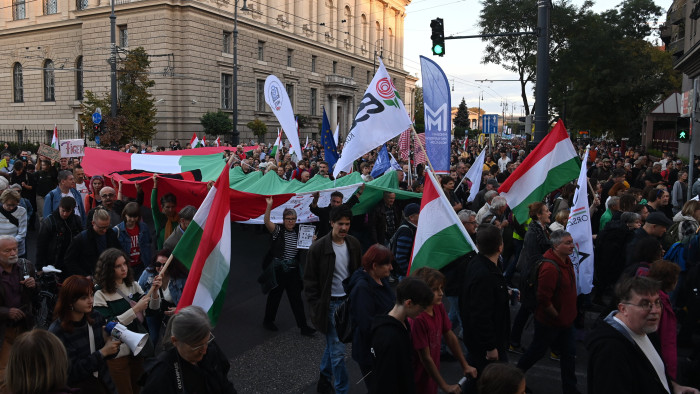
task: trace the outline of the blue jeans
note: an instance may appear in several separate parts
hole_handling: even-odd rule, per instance
[[[535,329],[533,341],[519,361],[517,367],[525,372],[544,356],[547,350],[550,346],[561,351],[560,360],[561,379],[564,394],[573,393],[577,393],[576,389],[577,379],[575,375],[575,356],[576,350],[575,345],[574,330],[573,326],[565,327],[561,328],[548,326],[541,323],[536,319],[534,321]]]
[[[332,375],[334,380],[335,394],[345,394],[349,392],[349,379],[345,361],[345,355],[346,347],[338,338],[333,319],[334,313],[337,308],[343,301],[337,300],[331,300],[329,305],[328,322],[328,329],[326,335],[326,346],[322,358],[320,366],[320,372],[329,379]]]

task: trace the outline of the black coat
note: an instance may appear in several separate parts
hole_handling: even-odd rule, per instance
[[[397,319],[388,315],[375,317],[372,328],[372,348],[374,355],[374,361],[371,373],[376,377],[372,380],[372,385],[369,389],[369,394],[415,394],[415,384],[412,364],[413,350],[410,334],[410,326],[407,320],[405,326]]]
[[[235,394],[237,391],[227,377],[230,367],[229,360],[214,341],[208,345],[207,351],[202,360],[198,362],[196,367],[179,357],[176,348],[172,348],[161,353],[157,358],[156,364],[147,372],[142,379],[145,384],[142,392],[152,394],[174,394],[188,392],[192,392],[185,377],[190,373],[198,373],[206,385],[207,389],[206,393]],[[178,390],[178,379],[174,365],[177,361],[182,373],[182,381],[184,385],[184,390]]]
[[[65,270],[64,257],[73,238],[83,230],[81,218],[73,213],[65,220],[61,219],[58,209],[42,221],[38,236],[38,240],[37,244],[42,247],[37,248],[36,265],[39,270],[47,265],[52,265],[57,268]]]
[[[97,235],[93,229],[92,225],[88,224],[88,228],[79,233],[72,241],[66,252],[64,260],[65,269],[63,273],[65,277],[74,275],[93,276],[97,261],[102,251],[98,250],[97,241],[96,242]],[[121,249],[121,245],[115,232],[111,228],[106,231],[106,249],[111,248]]]

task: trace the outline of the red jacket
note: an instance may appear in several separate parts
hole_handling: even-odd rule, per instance
[[[560,327],[567,327],[574,323],[577,313],[576,305],[577,295],[576,280],[573,266],[567,255],[566,261],[562,261],[551,248],[544,253],[543,258],[549,259],[557,262],[561,272],[552,264],[548,262],[543,262],[539,269],[537,295],[537,304],[535,313],[535,317],[542,323],[549,326]],[[552,304],[558,313],[558,317],[554,320],[545,310]]]
[[[659,327],[657,332],[661,343],[661,356],[666,367],[666,372],[672,379],[676,380],[678,356],[677,355],[677,319],[671,304],[669,295],[662,291],[658,291],[663,307]]]

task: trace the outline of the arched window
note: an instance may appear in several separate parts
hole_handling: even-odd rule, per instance
[[[388,43],[385,44],[385,48],[388,52],[388,54],[387,58],[388,58],[390,63],[392,62],[395,57],[394,50],[394,39],[393,32],[391,28],[389,28],[388,31]]]
[[[79,56],[76,61],[75,70],[76,68],[76,94],[75,96],[76,100],[83,100],[83,57]]]
[[[363,45],[367,46],[368,36],[368,30],[369,26],[368,25],[367,16],[364,14],[361,15],[362,36],[362,45]]]
[[[377,40],[374,44],[376,48],[377,51],[379,51],[383,48],[384,44],[382,41],[383,37],[381,26],[379,22],[377,21],[375,25],[376,33],[376,38]]]
[[[44,93],[44,101],[55,101],[55,77],[54,66],[53,62],[49,59],[44,62],[43,71]]]
[[[15,63],[13,67],[13,94],[14,102],[19,103],[23,102],[23,76],[22,65],[19,63]]]
[[[351,10],[349,6],[346,6],[344,10],[344,15],[346,22],[345,21],[346,29],[346,34],[350,36],[352,35],[352,15]]]

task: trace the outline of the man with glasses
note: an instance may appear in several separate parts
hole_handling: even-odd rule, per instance
[[[544,253],[542,262],[539,267],[537,287],[537,304],[535,310],[535,328],[533,341],[516,366],[525,372],[544,356],[550,346],[560,350],[560,364],[562,385],[564,394],[579,393],[576,387],[577,381],[575,373],[575,344],[573,323],[577,315],[577,295],[576,278],[573,265],[568,256],[574,251],[574,243],[570,233],[563,230],[553,231],[549,238],[553,246]]]
[[[662,306],[659,294],[660,283],[646,277],[633,277],[620,282],[616,288],[616,296],[620,301],[617,306],[617,310],[613,311],[603,320],[599,320],[587,337],[585,345],[589,355],[587,374],[589,392],[598,394],[603,393],[669,393],[696,394],[700,392],[696,389],[679,385],[668,376],[660,354],[660,346],[657,337],[649,336],[657,331],[662,311]]]
[[[66,252],[64,260],[65,266],[63,273],[64,277],[74,275],[93,276],[97,261],[101,253],[108,248],[114,248],[121,249],[121,245],[110,223],[110,216],[108,212],[101,208],[95,208],[93,215],[91,225],[74,237]]]

